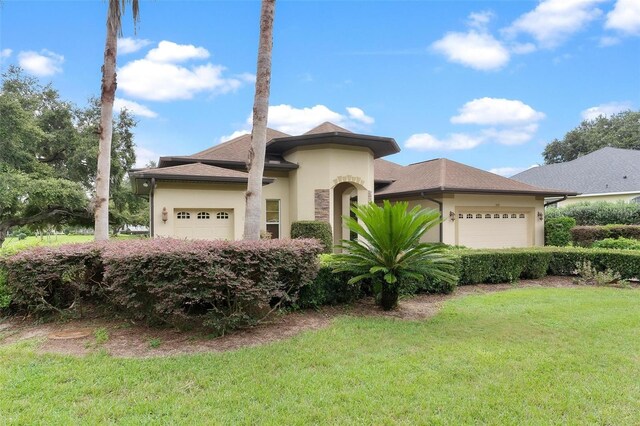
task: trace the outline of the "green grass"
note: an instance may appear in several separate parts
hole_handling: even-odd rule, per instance
[[[436,317],[423,321],[410,322],[378,318],[343,318],[327,329],[307,333],[283,342],[225,353],[149,359],[116,359],[101,353],[84,358],[36,354],[34,341],[0,348],[0,415],[3,423],[16,424],[205,424],[640,424],[640,290],[583,287],[558,289],[522,289],[450,300]]]
[[[94,240],[93,235],[52,235],[43,237],[29,236],[22,240],[15,237],[7,238],[0,249],[0,255],[6,254],[10,254],[29,248],[39,246],[53,246],[65,244],[90,242]],[[118,240],[122,239],[141,238],[141,236],[120,235],[110,238]]]

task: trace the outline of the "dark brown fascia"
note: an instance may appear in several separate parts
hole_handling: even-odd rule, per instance
[[[323,144],[341,144],[341,142],[336,142],[336,139],[347,139],[366,142],[376,142],[383,143],[389,148],[385,149],[373,149],[369,143],[364,143],[356,145],[350,144],[353,146],[359,146],[368,148],[374,153],[374,158],[379,158],[399,152],[401,151],[394,138],[339,132],[326,133],[276,138],[272,139],[267,145],[267,152],[283,153],[299,146],[307,146]],[[274,146],[278,149],[273,152]],[[284,145],[281,149],[278,145]]]
[[[513,195],[525,195],[530,196],[534,195],[543,196],[562,196],[566,195],[569,196],[578,195],[578,193],[565,192],[525,191],[499,190],[468,189],[439,187],[441,188],[437,188],[399,192],[382,194],[374,193],[374,196],[378,196],[384,198],[399,198],[404,197],[419,196],[426,193],[430,194],[437,193],[452,193],[475,194],[490,194]]]
[[[189,164],[198,163],[245,171],[247,170],[245,162],[222,160],[215,160],[201,159],[190,157],[179,157],[160,157],[159,166],[161,168],[171,166]],[[293,170],[299,167],[297,164],[289,162],[275,163],[270,163],[266,159],[264,170]]]

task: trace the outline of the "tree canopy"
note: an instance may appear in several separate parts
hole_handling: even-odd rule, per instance
[[[592,120],[585,120],[577,127],[566,134],[561,140],[555,139],[545,147],[543,154],[545,164],[559,163],[573,160],[581,156],[605,147],[610,147],[640,150],[640,111],[626,111],[607,117],[602,115]]]
[[[2,76],[2,90],[0,94],[0,246],[11,227],[17,226],[67,223],[90,225],[92,217],[90,198],[94,185],[97,163],[97,132],[100,115],[99,101],[91,98],[87,106],[80,108],[61,99],[58,92],[50,85],[41,86],[36,79],[24,75],[20,69],[12,66]],[[109,219],[113,226],[144,223],[145,200],[134,196],[126,179],[126,173],[135,163],[133,132],[136,122],[128,111],[122,110],[115,119],[112,146],[111,177],[112,190],[110,196],[114,214]]]

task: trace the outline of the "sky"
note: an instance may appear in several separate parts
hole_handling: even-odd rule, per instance
[[[388,159],[404,165],[435,158],[446,158],[507,176],[543,162],[542,153],[546,144],[579,125],[582,120],[640,108],[640,0],[364,1],[277,1],[275,18],[269,126],[296,136],[327,120],[355,132],[395,138],[402,150]],[[119,42],[117,108],[127,107],[139,120],[135,133],[139,167],[163,155],[190,155],[250,130],[256,68],[260,4],[256,1],[153,1],[140,1],[140,21],[134,29],[130,8],[123,18],[123,34]],[[0,68],[17,64],[44,84],[52,83],[64,99],[86,106],[88,97],[99,95],[104,46],[107,2],[94,0],[54,1],[4,0],[0,5]]]

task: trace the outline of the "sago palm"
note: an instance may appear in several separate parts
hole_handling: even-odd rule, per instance
[[[358,234],[359,238],[352,241],[344,240],[340,246],[342,253],[336,254],[333,259],[334,272],[350,272],[355,275],[348,283],[355,283],[364,279],[371,279],[375,292],[380,294],[380,303],[385,310],[392,309],[397,303],[399,286],[407,280],[423,281],[430,278],[448,282],[457,282],[457,278],[452,274],[453,266],[452,258],[441,244],[427,243],[420,242],[421,237],[430,229],[441,224],[440,212],[433,210],[424,210],[417,206],[408,212],[408,202],[398,202],[393,204],[385,200],[382,207],[373,203],[355,206],[351,209],[356,218],[345,217],[345,224],[352,231]]]

